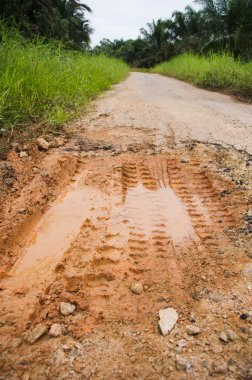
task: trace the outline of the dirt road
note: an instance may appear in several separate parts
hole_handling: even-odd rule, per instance
[[[26,144],[27,157],[20,158],[17,147],[9,154],[8,162],[1,164],[2,192],[2,209],[0,217],[1,248],[0,289],[0,379],[44,380],[65,379],[217,379],[251,379],[252,309],[251,305],[252,275],[251,249],[252,193],[251,179],[252,127],[252,106],[240,103],[226,96],[197,89],[184,83],[156,75],[133,73],[129,78],[95,102],[91,111],[71,126],[72,136],[64,141],[51,137],[51,148],[45,152],[32,143]],[[158,326],[159,310],[175,309],[178,317],[167,336],[163,336]]]

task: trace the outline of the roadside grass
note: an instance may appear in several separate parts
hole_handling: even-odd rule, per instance
[[[151,72],[165,75],[186,81],[201,87],[210,89],[223,91],[236,96],[250,102],[252,101],[252,62],[245,63],[239,60],[236,60],[228,54],[212,54],[208,57],[195,55],[189,53],[176,57],[153,68]]]
[[[25,39],[14,28],[8,28],[5,22],[0,21],[0,134],[6,136],[14,129],[24,129],[28,123],[42,122],[46,125],[53,128],[73,119],[88,101],[114,84],[125,78],[129,71],[128,66],[121,61],[103,56],[94,56],[80,52],[67,51],[58,45],[47,44],[42,40],[37,38],[32,41]]]

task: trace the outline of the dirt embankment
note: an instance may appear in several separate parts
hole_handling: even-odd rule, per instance
[[[145,379],[250,379],[252,375],[251,358],[252,326],[251,294],[252,288],[251,237],[251,169],[249,128],[244,118],[242,127],[230,121],[235,113],[238,118],[238,108],[248,107],[240,120],[250,114],[252,108],[236,103],[228,109],[229,98],[195,89],[191,95],[194,99],[191,114],[187,112],[189,105],[181,88],[174,89],[175,83],[155,75],[134,74],[125,82],[97,102],[94,111],[76,124],[74,136],[63,145],[45,152],[32,147],[25,157],[11,151],[8,161],[1,166],[3,183],[1,223],[0,314],[0,357],[1,379]],[[169,334],[163,337],[158,328],[158,312],[169,308],[176,309],[178,319]],[[197,108],[200,115],[195,125],[193,113]],[[220,106],[226,112],[220,116]],[[243,147],[248,151],[238,152]]]

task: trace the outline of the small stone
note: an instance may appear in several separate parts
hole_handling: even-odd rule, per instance
[[[189,159],[185,157],[182,157],[180,161],[182,163],[189,163]]]
[[[186,371],[190,369],[191,367],[192,369],[192,365],[187,359],[180,356],[176,356],[176,366],[177,370],[182,371]]]
[[[247,320],[249,316],[247,313],[243,313],[240,315],[240,319],[245,320]]]
[[[221,341],[226,342],[224,343],[228,343],[228,339],[229,340],[227,335],[223,330],[220,334],[220,337],[219,337]]]
[[[22,342],[22,338],[17,338],[13,340],[12,343],[12,347],[16,349],[17,348],[21,346]]]
[[[226,332],[226,334],[229,340],[231,341],[235,341],[237,338],[237,336],[233,330],[229,329],[227,329]]]
[[[201,333],[201,329],[197,326],[192,325],[188,325],[187,327],[186,325],[186,330],[188,335],[193,336],[197,335]]]
[[[52,325],[49,331],[49,336],[52,337],[58,337],[62,335],[63,331],[62,326],[59,324],[56,323]]]
[[[196,322],[196,318],[193,312],[192,311],[188,319],[191,323],[195,323]]]
[[[50,147],[55,148],[57,148],[64,145],[65,140],[64,137],[55,137],[50,143]]]
[[[36,141],[38,147],[43,150],[48,150],[50,146],[50,144],[43,138],[41,137],[37,139],[37,143]]]
[[[176,345],[177,345],[179,349],[182,349],[186,347],[187,345],[187,341],[184,339],[180,339],[182,340],[177,341]]]
[[[218,303],[222,302],[224,297],[223,296],[222,294],[215,292],[211,293],[210,292],[209,297],[210,299],[215,302]]]
[[[17,152],[21,152],[22,149],[21,148],[20,144],[16,142],[15,142],[11,144],[12,148],[16,151],[15,152],[19,153]]]
[[[252,263],[247,263],[244,268],[243,271],[243,276],[250,280],[252,280]]]
[[[214,372],[218,374],[225,374],[228,368],[227,363],[223,362],[218,362],[214,363]]]
[[[230,365],[228,368],[229,371],[233,373],[235,373],[237,371],[237,367],[234,365]]]
[[[214,334],[212,334],[209,339],[209,341],[212,351],[216,354],[218,354],[222,352],[222,347],[220,343],[219,342],[218,336]]]
[[[21,151],[19,155],[21,159],[22,158],[28,157],[28,155],[25,151]]]
[[[42,337],[47,331],[47,326],[43,324],[38,324],[33,330],[28,333],[28,335],[26,339],[28,343],[32,344],[34,343]]]
[[[137,295],[141,295],[143,293],[144,289],[142,283],[138,282],[135,283],[134,282],[131,286],[131,289],[132,293],[136,294]]]
[[[160,320],[159,323],[159,327],[163,336],[166,336],[174,327],[177,322],[178,318],[178,314],[176,310],[172,308],[168,308],[159,311],[159,316]]]
[[[76,309],[75,305],[69,303],[61,302],[60,305],[60,311],[62,315],[67,316],[74,313],[75,309]]]

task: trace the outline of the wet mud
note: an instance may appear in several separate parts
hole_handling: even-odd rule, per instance
[[[231,149],[188,141],[176,143],[173,130],[160,119],[153,128],[140,127],[140,120],[132,126],[114,124],[118,114],[107,112],[111,101],[111,93],[107,100],[101,99],[93,112],[75,125],[75,134],[65,146],[55,149],[42,158],[33,176],[25,174],[25,167],[14,157],[20,168],[17,181],[23,181],[21,190],[9,195],[3,204],[2,224],[3,245],[0,284],[0,379],[6,379],[152,379],[249,379],[251,371],[251,279],[245,270],[250,262],[250,235],[251,169],[248,155]],[[158,328],[158,311],[169,307],[175,308],[180,318],[171,333],[164,339]],[[29,343],[29,334],[42,324],[45,332],[33,344]],[[66,316],[61,313],[60,306],[63,301],[75,306],[74,312]],[[61,326],[61,333],[56,338],[48,332],[55,323]],[[201,333],[193,335],[188,333],[188,325],[198,326]],[[224,340],[221,334],[231,329],[236,338]],[[132,290],[134,284],[142,284],[138,295]],[[113,95],[120,99],[124,92]]]

